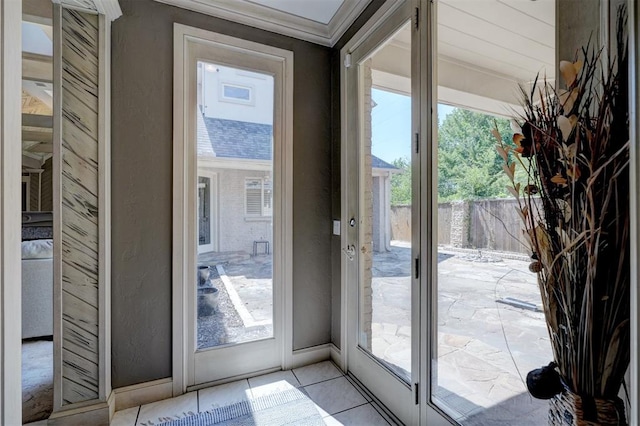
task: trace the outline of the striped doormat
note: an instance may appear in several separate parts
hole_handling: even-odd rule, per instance
[[[214,425],[237,426],[265,426],[296,425],[321,426],[325,425],[314,404],[302,390],[295,389],[285,391],[233,404],[168,422],[159,424],[158,426],[205,426]]]

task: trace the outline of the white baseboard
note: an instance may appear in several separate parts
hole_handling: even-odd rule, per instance
[[[115,411],[120,411],[129,408],[173,397],[173,383],[172,378],[166,378],[116,389],[112,390],[115,401]],[[339,365],[336,360],[340,360],[340,351],[334,344],[329,343],[299,350],[293,352],[291,368],[296,368],[322,361],[329,360],[333,360]]]
[[[338,367],[344,371],[346,371],[343,358],[342,355],[341,349],[337,348],[334,344],[331,344],[331,359]]]
[[[115,398],[115,410],[118,411],[133,407],[173,397],[173,383],[172,378],[166,378],[115,389],[113,391]]]
[[[333,344],[329,343],[299,350],[293,351],[291,368],[296,368],[315,363],[332,359],[332,348],[336,348]]]

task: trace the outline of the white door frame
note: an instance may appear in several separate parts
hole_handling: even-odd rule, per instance
[[[349,247],[349,239],[347,235],[347,227],[350,216],[349,191],[347,185],[347,175],[357,172],[350,165],[348,158],[353,154],[349,153],[347,117],[348,113],[346,106],[347,98],[352,95],[347,84],[347,67],[351,65],[351,52],[357,48],[366,38],[372,32],[401,6],[404,0],[387,0],[358,31],[343,47],[340,51],[340,97],[341,113],[340,117],[341,133],[341,221],[342,225],[341,236],[341,297],[340,316],[341,320],[340,331],[340,350],[338,355],[331,358],[346,372],[348,359],[347,347],[348,325],[347,316],[348,288],[346,284],[350,278],[345,259],[349,257],[346,253]]]
[[[189,342],[194,342],[192,322],[193,304],[189,294],[194,292],[186,283],[195,282],[196,233],[194,220],[196,216],[194,211],[195,199],[193,182],[196,168],[195,147],[187,142],[195,130],[195,123],[189,126],[190,108],[196,108],[188,103],[189,98],[195,99],[195,85],[188,83],[194,79],[187,67],[199,48],[202,53],[208,47],[233,51],[258,56],[281,64],[282,87],[274,94],[283,107],[275,110],[274,139],[283,141],[274,150],[274,163],[277,168],[274,185],[278,190],[274,204],[274,216],[280,219],[274,221],[274,255],[273,259],[274,293],[274,338],[278,346],[279,358],[277,369],[291,368],[293,354],[292,323],[292,208],[293,84],[293,52],[175,23],[174,28],[174,90],[173,235],[173,394],[182,394],[195,383],[196,373],[194,363],[195,344],[192,349]],[[229,370],[229,375],[237,377],[249,375],[258,371],[242,371],[242,363],[250,363],[247,357],[260,358],[255,353],[238,350],[238,357]],[[243,345],[235,345],[241,349]]]
[[[198,177],[204,177],[210,179],[209,195],[210,197],[210,243],[205,245],[198,245],[198,254],[210,252],[218,250],[218,193],[218,177],[217,173],[201,169],[198,172]]]
[[[363,270],[360,255],[363,237],[361,204],[365,203],[361,192],[363,170],[362,149],[362,115],[360,110],[363,86],[358,63],[373,54],[386,39],[408,22],[415,28],[417,1],[409,0],[397,4],[392,12],[376,19],[375,23],[356,41],[342,50],[343,57],[347,60],[343,69],[343,101],[342,166],[342,220],[346,225],[341,238],[347,254],[343,256],[342,269],[343,306],[345,307],[346,339],[343,344],[345,367],[374,393],[379,392],[378,399],[407,425],[419,423],[419,403],[414,401],[419,388],[419,377],[421,369],[419,340],[420,330],[420,279],[412,278],[412,364],[411,380],[409,384],[399,379],[359,346],[358,328],[359,318],[359,290]],[[420,86],[423,82],[414,78],[412,82],[412,134],[419,131]],[[419,239],[418,204],[414,204],[414,212],[412,222],[413,235],[412,258],[419,258],[420,248],[416,243]],[[412,30],[412,57],[419,57],[421,52],[420,45],[414,42],[419,38],[417,32]],[[421,64],[413,59],[411,66],[412,75],[418,75]],[[417,154],[412,154],[413,171],[420,174]],[[418,178],[413,181],[413,192],[418,195]],[[352,217],[356,223],[351,223]]]
[[[0,395],[0,424],[22,424],[21,377],[21,285],[21,252],[20,248],[21,234],[21,202],[21,151],[21,71],[21,38],[22,1],[0,0],[0,80],[0,321],[0,366],[1,370]]]

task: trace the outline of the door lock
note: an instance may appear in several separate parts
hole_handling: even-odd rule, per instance
[[[355,256],[356,252],[356,250],[355,245],[349,245],[345,248],[343,248],[343,251],[346,255],[349,260],[353,260]]]
[[[349,221],[349,225],[352,227],[355,227],[356,223],[356,219],[355,218],[351,218]]]

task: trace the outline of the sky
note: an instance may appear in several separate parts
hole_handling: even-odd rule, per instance
[[[372,88],[372,97],[376,105],[372,111],[372,154],[389,163],[398,158],[411,158],[411,97]],[[438,116],[439,124],[452,111],[454,107],[438,104]]]

